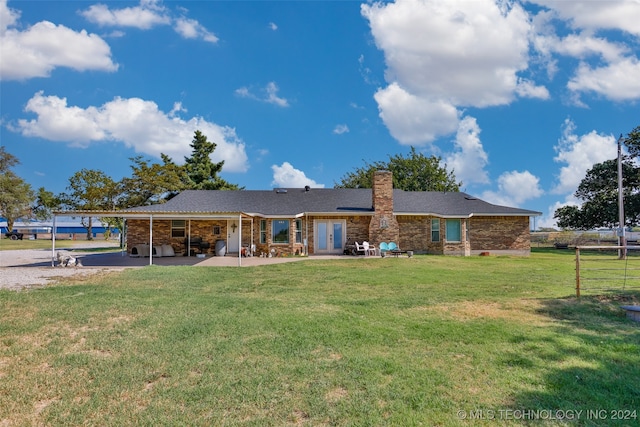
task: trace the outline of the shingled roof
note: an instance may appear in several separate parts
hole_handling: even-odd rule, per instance
[[[287,216],[291,217],[302,214],[373,214],[372,197],[372,189],[314,189],[289,188],[270,190],[241,190],[235,191],[213,190],[190,190],[184,191],[164,204],[131,208],[122,212],[133,213],[193,215],[240,213],[265,216]],[[411,192],[393,189],[395,215],[432,215],[444,217],[500,216],[539,216],[541,212],[490,204],[463,192]]]

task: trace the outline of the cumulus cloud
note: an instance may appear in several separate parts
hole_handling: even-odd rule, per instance
[[[567,84],[567,89],[572,93],[571,97],[578,106],[587,106],[580,98],[582,93],[590,93],[614,101],[631,101],[640,99],[640,83],[637,77],[640,72],[640,61],[633,55],[631,46],[640,34],[640,3],[636,0],[620,0],[601,2],[542,0],[531,1],[548,8],[537,15],[535,20],[539,33],[533,37],[533,46],[550,68],[555,71],[557,60],[553,55],[567,56],[580,59],[580,63]],[[553,21],[559,21],[573,29],[575,33],[560,37],[555,34]]]
[[[84,30],[77,32],[62,25],[57,25],[47,21],[41,21],[23,31],[13,28],[18,24],[19,12],[7,8],[6,0],[0,0],[0,20],[1,24],[0,37],[0,80],[23,80],[36,77],[48,77],[53,70],[58,67],[65,67],[80,71],[95,70],[111,72],[118,70],[118,65],[113,62],[109,45],[97,35],[88,33]]]
[[[584,1],[544,0],[528,0],[534,3],[547,7],[553,10],[562,19],[567,21],[573,28],[580,29],[587,29],[593,31],[602,29],[609,30],[620,30],[640,37],[640,6],[637,0]]]
[[[563,135],[555,148],[557,155],[554,160],[559,163],[563,163],[566,165],[561,167],[558,177],[558,181],[552,192],[558,194],[574,193],[581,181],[586,175],[587,170],[591,168],[594,164],[617,158],[617,141],[612,135],[602,135],[594,131],[584,135],[575,135],[576,128],[574,124],[571,120],[567,119],[564,124]]]
[[[100,106],[81,107],[68,105],[67,99],[54,96],[46,96],[41,92],[37,92],[28,102],[25,108],[25,112],[35,114],[36,118],[19,120],[11,129],[25,136],[42,138],[47,140],[68,143],[76,147],[87,147],[94,143],[109,141],[117,141],[138,152],[157,157],[162,153],[169,155],[178,163],[186,156],[192,154],[190,145],[195,130],[199,130],[218,145],[212,156],[213,162],[224,161],[224,172],[245,172],[248,168],[248,160],[244,143],[236,136],[235,129],[209,122],[200,117],[185,119],[178,117],[177,113],[185,111],[178,102],[169,113],[162,112],[156,103],[138,98],[116,98]]]
[[[288,162],[284,162],[280,166],[272,164],[273,176],[272,186],[283,188],[301,188],[308,185],[313,188],[324,188],[324,184],[320,184],[307,177],[303,171],[296,169]]]
[[[376,93],[382,119],[396,138],[403,137],[402,143],[425,143],[456,129],[458,115],[451,112],[462,106],[484,107],[507,104],[518,95],[518,72],[528,68],[529,33],[531,28],[527,14],[519,4],[500,2],[500,6],[492,0],[479,0],[475,1],[453,0],[447,2],[399,0],[394,3],[378,3],[361,5],[361,12],[368,21],[377,46],[384,52],[386,64],[386,79],[389,85]],[[394,86],[403,90],[406,96],[396,98],[397,104],[389,104],[387,93],[398,93]],[[394,110],[411,111],[409,118],[412,124],[400,121]],[[432,115],[420,115],[420,107],[426,104],[437,118],[431,119]],[[527,96],[544,96],[542,91],[520,90]],[[436,129],[430,132],[424,132],[429,128]],[[409,127],[418,130],[410,132]]]
[[[93,5],[79,13],[86,19],[101,26],[108,26],[131,27],[142,29],[149,29],[157,25],[167,25],[171,23],[171,19],[167,13],[166,9],[156,1],[141,1],[140,6],[121,8],[123,9],[111,9],[107,6],[103,4],[99,4]]]
[[[605,66],[593,68],[586,63],[582,63],[579,67],[575,75],[569,82],[567,86],[570,90],[578,92],[594,92],[607,98],[616,101],[627,101],[640,99],[640,61],[636,58],[627,58]]]
[[[456,178],[466,184],[485,184],[489,182],[488,174],[485,168],[488,164],[488,156],[484,150],[479,136],[481,131],[474,117],[464,117],[460,122],[455,141],[455,151],[446,157],[446,162],[449,169],[453,169],[455,174]]]
[[[282,107],[289,107],[288,99],[278,96],[279,88],[275,82],[269,82],[263,89],[259,89],[257,94],[253,92],[247,87],[242,87],[235,90],[235,94],[240,97],[252,99]]]
[[[544,191],[540,187],[539,178],[527,171],[509,171],[502,174],[498,179],[498,192],[488,191],[483,193],[482,198],[491,203],[499,205],[512,206],[520,206],[526,201],[537,198],[543,195]]]
[[[181,16],[176,17],[164,6],[160,0],[141,0],[138,6],[115,9],[111,9],[107,6],[103,4],[92,5],[87,9],[79,13],[88,20],[101,26],[130,27],[147,30],[158,25],[172,25],[174,30],[182,37],[188,39],[199,39],[213,43],[217,43],[219,39],[196,20]],[[187,9],[181,8],[182,13]]]
[[[378,104],[380,116],[394,138],[404,145],[421,145],[432,141],[440,135],[448,134],[456,130],[458,123],[458,112],[455,106],[442,99],[431,99],[417,96],[407,91],[394,82],[385,88],[377,91],[374,96]]]

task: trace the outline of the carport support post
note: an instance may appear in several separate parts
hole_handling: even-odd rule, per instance
[[[238,266],[241,266],[242,261],[242,214],[240,214],[239,217],[239,224],[238,243],[239,247],[238,258]]]
[[[52,232],[52,245],[51,266],[55,268],[55,244],[56,224],[56,216],[54,213],[53,217]]]
[[[150,215],[150,224],[149,231],[150,229],[149,244],[149,265],[153,265],[153,215]]]

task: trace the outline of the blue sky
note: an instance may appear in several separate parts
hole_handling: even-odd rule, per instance
[[[194,131],[198,129],[217,145],[213,161],[225,160],[222,178],[250,189],[281,187],[333,187],[344,175],[367,162],[384,161],[391,155],[409,153],[411,145],[425,155],[439,155],[463,183],[462,190],[494,203],[541,211],[537,226],[553,226],[553,210],[574,201],[572,194],[592,164],[616,157],[616,139],[640,124],[640,0],[596,1],[419,0],[388,2],[328,1],[0,1],[0,137],[5,148],[22,162],[14,171],[35,188],[43,187],[56,193],[64,191],[70,176],[81,168],[100,169],[116,180],[130,174],[130,157],[140,155],[157,162],[163,152],[180,164],[189,153]]]

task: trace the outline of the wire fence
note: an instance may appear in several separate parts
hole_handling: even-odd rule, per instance
[[[606,292],[618,291],[640,290],[640,246],[576,246],[576,296],[579,297],[583,293],[607,291]]]

